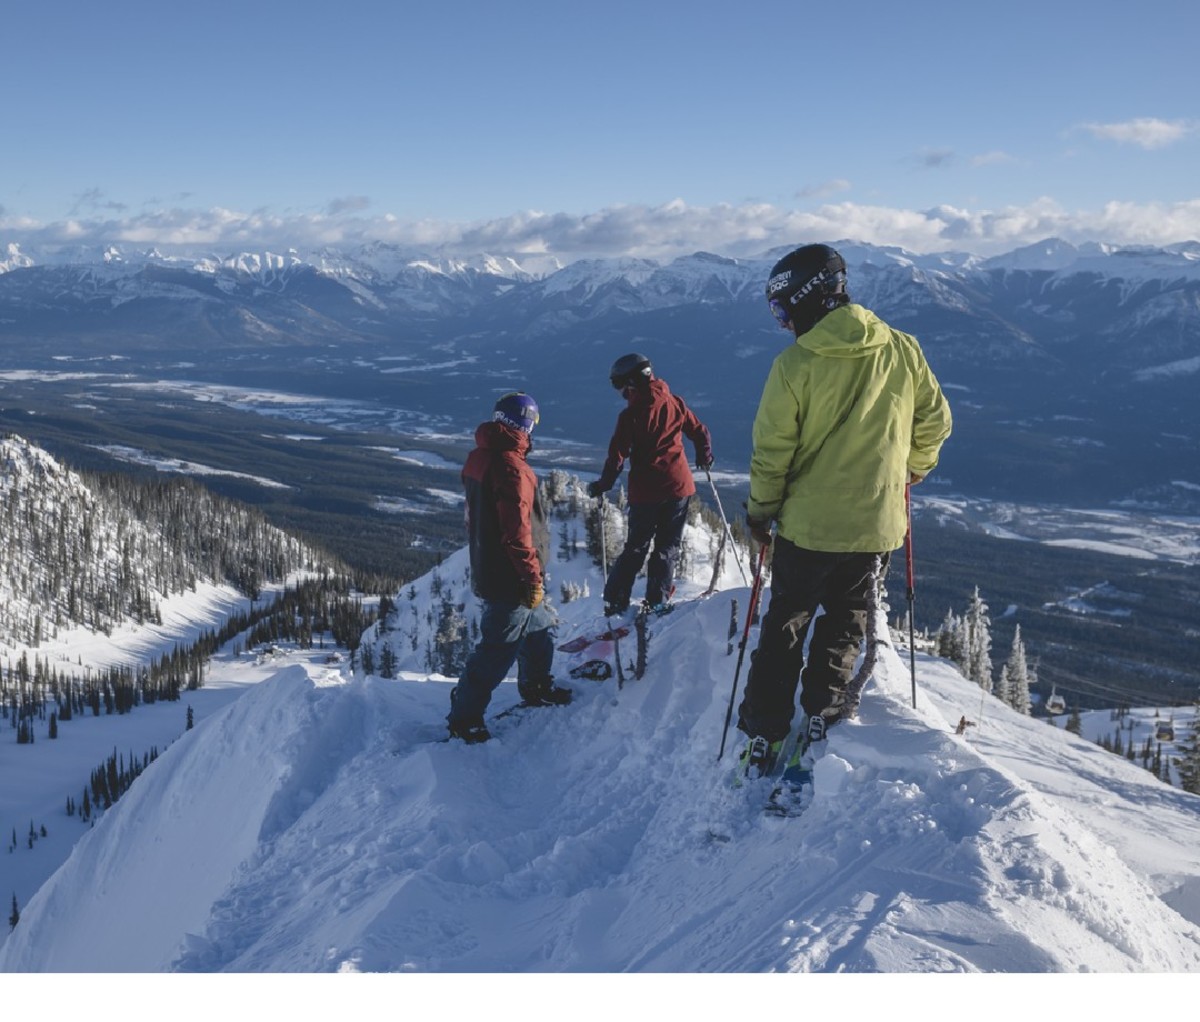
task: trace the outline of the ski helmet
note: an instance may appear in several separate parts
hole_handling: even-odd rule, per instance
[[[540,418],[537,404],[533,398],[523,392],[511,392],[502,396],[496,403],[494,407],[493,421],[497,421],[530,434]]]
[[[651,361],[645,356],[634,352],[621,357],[614,362],[610,371],[610,381],[615,389],[622,390],[629,386],[648,382],[653,377]]]
[[[777,262],[773,268],[766,286],[766,295],[771,311],[781,326],[791,329],[798,327],[809,329],[829,311],[849,302],[846,286],[846,264],[839,253],[828,245],[814,244],[798,248]]]

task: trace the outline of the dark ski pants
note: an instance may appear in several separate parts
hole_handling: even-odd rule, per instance
[[[646,602],[652,606],[666,603],[672,591],[674,574],[691,497],[686,497],[674,500],[629,504],[628,533],[623,550],[612,565],[604,589],[603,597],[606,604],[622,607],[629,604],[635,579],[645,563],[647,567]]]
[[[836,718],[855,665],[867,624],[867,595],[873,583],[876,553],[834,553],[807,550],[777,536],[774,542],[770,603],[761,627],[758,647],[752,655],[745,693],[739,711],[738,727],[748,734],[776,741],[787,737],[794,714],[796,689],[802,680],[800,704],[805,714]],[[811,625],[807,664],[804,647]],[[886,573],[888,555],[884,553],[882,573]]]
[[[451,728],[481,724],[493,692],[516,662],[518,670],[518,688],[523,697],[549,685],[554,649],[553,638],[556,619],[544,602],[535,609],[506,602],[482,601],[481,636],[451,694],[451,710],[447,720]]]

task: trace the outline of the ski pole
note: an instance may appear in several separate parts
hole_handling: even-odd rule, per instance
[[[760,549],[748,606],[745,625],[739,647],[739,653],[736,665],[731,695],[725,718],[723,735],[718,756],[718,763],[723,755],[737,691],[738,681],[747,645],[749,632],[761,590],[763,570],[768,544],[763,544]]]
[[[601,549],[602,571],[604,578],[606,584],[608,574],[605,529],[605,517],[604,508],[606,501],[605,495],[603,493],[599,495],[597,511],[599,540]]]
[[[721,520],[743,583],[747,584],[746,574],[737,551],[736,545],[718,493],[709,468],[705,467],[704,471],[711,487]]]
[[[905,491],[905,502],[907,526],[905,544],[907,584],[907,597],[909,621],[910,670],[912,683],[912,707],[916,709],[916,693],[915,642],[914,610],[915,598],[911,512],[911,484],[907,484]]]

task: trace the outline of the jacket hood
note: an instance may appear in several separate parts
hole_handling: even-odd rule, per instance
[[[647,388],[634,388],[632,393],[628,400],[631,408],[647,407],[662,403],[671,396],[671,392],[665,380],[654,378],[649,383]]]
[[[871,311],[860,305],[848,304],[835,309],[823,318],[810,330],[796,338],[796,343],[818,355],[839,358],[851,358],[862,357],[889,342],[890,329]]]
[[[529,434],[500,422],[489,421],[480,424],[477,428],[475,434],[476,445],[481,449],[504,451],[514,451],[519,454],[524,454],[532,447]]]

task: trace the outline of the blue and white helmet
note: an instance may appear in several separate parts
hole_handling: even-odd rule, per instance
[[[522,392],[511,392],[502,396],[494,405],[493,421],[499,422],[530,434],[540,418],[537,404],[533,398]]]

